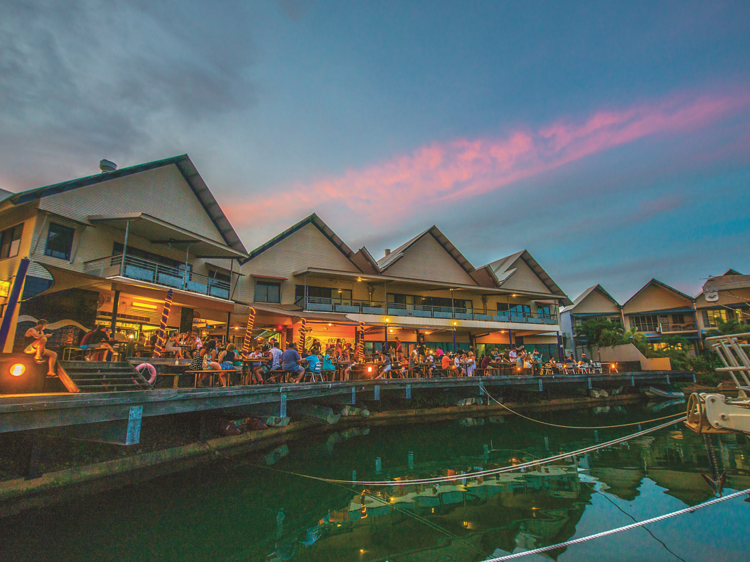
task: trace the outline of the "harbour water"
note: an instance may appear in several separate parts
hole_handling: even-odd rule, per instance
[[[692,506],[711,499],[714,495],[699,473],[709,469],[704,441],[679,424],[623,444],[539,468],[471,480],[462,479],[462,473],[542,458],[634,433],[639,428],[576,430],[545,426],[514,417],[360,427],[293,441],[264,453],[221,459],[209,465],[135,485],[0,519],[0,559],[5,561],[184,560],[204,561],[285,560],[314,561],[478,561],[570,540]],[[750,503],[739,498],[663,522],[548,553],[546,559],[598,561],[736,561],[750,558],[746,532],[750,525]],[[684,404],[665,409],[633,406],[539,415],[544,421],[575,426],[604,426],[660,417],[683,410]],[[716,441],[715,451],[720,467],[729,473],[724,493],[750,488],[750,445],[744,436],[726,435]],[[333,483],[305,478],[301,474],[343,480],[384,480],[453,475],[454,479],[437,485],[378,487]],[[543,560],[541,555],[530,555],[521,560]]]

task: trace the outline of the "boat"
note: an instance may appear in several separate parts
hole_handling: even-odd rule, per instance
[[[644,392],[648,397],[653,398],[667,399],[671,400],[673,399],[684,398],[685,396],[683,392],[679,390],[667,389],[661,389],[653,386],[647,388]]]

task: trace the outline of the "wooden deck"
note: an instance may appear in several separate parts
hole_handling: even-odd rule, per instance
[[[0,396],[0,433],[71,426],[133,419],[134,407],[139,418],[190,412],[199,412],[264,404],[270,407],[275,404],[283,412],[288,401],[304,401],[336,397],[343,402],[352,403],[377,400],[383,392],[409,399],[422,389],[464,389],[478,393],[481,385],[498,396],[504,387],[524,388],[533,391],[540,391],[560,385],[571,385],[583,388],[614,388],[622,386],[639,386],[661,385],[679,382],[695,382],[694,373],[689,371],[652,371],[615,374],[589,375],[521,376],[378,380],[291,384],[275,384],[221,388],[190,388],[160,389],[145,391],[16,395]]]

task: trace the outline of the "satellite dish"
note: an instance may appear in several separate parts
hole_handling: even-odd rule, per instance
[[[717,292],[713,290],[709,290],[704,293],[705,299],[708,302],[716,302],[720,299],[719,298],[718,292]]]

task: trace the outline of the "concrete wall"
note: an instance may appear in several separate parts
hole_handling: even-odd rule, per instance
[[[646,371],[653,370],[671,370],[671,362],[669,358],[647,358],[632,344],[628,344],[612,347],[601,347],[597,350],[600,362],[640,362],[642,370]]]

